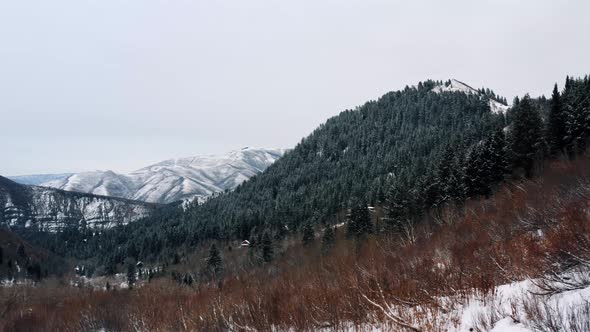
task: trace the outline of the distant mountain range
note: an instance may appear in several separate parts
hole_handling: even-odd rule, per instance
[[[265,149],[245,148],[222,155],[208,155],[166,160],[143,168],[128,174],[119,174],[112,171],[95,171],[70,174],[55,174],[8,177],[16,182],[91,194],[123,198],[140,201],[158,203],[168,203],[181,200],[190,200],[197,199],[202,201],[216,193],[234,189],[240,184],[251,177],[262,172],[285,153],[286,149]]]
[[[15,182],[26,185],[32,185],[37,186],[50,181],[59,180],[66,178],[74,174],[75,173],[63,173],[61,174],[38,174],[34,175],[12,176],[7,176],[7,178]]]
[[[6,178],[0,176],[0,224],[13,229],[25,229],[52,232],[58,231],[70,227],[76,228],[103,229],[132,222],[147,216],[160,205],[155,204],[74,192],[70,192],[57,189],[19,184]]]

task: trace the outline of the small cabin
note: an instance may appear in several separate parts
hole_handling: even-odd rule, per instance
[[[250,245],[250,241],[246,240],[242,241],[240,246],[243,247],[249,247]]]

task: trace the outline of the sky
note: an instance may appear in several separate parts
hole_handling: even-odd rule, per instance
[[[237,1],[158,0],[26,0],[0,2],[0,176],[102,170],[128,172],[165,159],[204,154],[218,154],[245,147],[292,147],[327,119],[382,95],[428,79],[458,79],[476,87],[488,87],[511,100],[516,94],[549,95],[554,82],[563,82],[565,75],[581,76],[590,73],[590,1],[508,0],[413,0],[397,1],[357,0]]]

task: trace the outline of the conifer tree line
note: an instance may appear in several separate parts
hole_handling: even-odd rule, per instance
[[[70,229],[58,234],[26,234],[29,240],[62,255],[91,260],[112,274],[129,256],[136,260],[174,263],[202,243],[208,241],[248,240],[264,262],[272,261],[276,254],[274,244],[289,235],[297,235],[306,246],[316,241],[316,231],[320,232],[322,251],[330,249],[339,212],[348,211],[348,234],[357,238],[376,231],[368,206],[387,206],[386,230],[400,231],[418,220],[426,210],[450,204],[460,204],[468,198],[488,197],[505,178],[515,176],[532,176],[538,161],[550,156],[572,158],[585,149],[590,129],[589,103],[590,89],[588,77],[577,79],[567,77],[563,90],[555,88],[551,99],[523,97],[515,99],[507,114],[491,113],[489,99],[506,102],[491,90],[480,89],[478,95],[459,92],[434,93],[433,88],[443,82],[429,81],[398,91],[389,93],[354,110],[348,110],[330,119],[264,172],[239,186],[235,191],[221,194],[203,204],[195,204],[186,210],[172,205],[158,211],[145,220],[97,234],[84,233],[78,229]],[[215,252],[211,247],[209,268],[214,271],[217,260]]]
[[[386,201],[388,212],[387,218],[388,226],[395,231],[402,231],[404,226],[416,222],[425,211],[448,204],[460,204],[468,198],[488,197],[492,194],[495,187],[508,177],[532,177],[537,163],[548,158],[573,158],[584,151],[590,138],[590,81],[587,75],[582,79],[575,79],[567,77],[564,89],[560,91],[556,83],[554,87],[547,114],[543,114],[541,103],[548,103],[542,98],[533,101],[528,94],[522,98],[515,98],[509,115],[512,120],[503,128],[499,128],[480,141],[467,147],[460,144],[447,145],[437,165],[417,183],[410,185],[406,179],[393,179]]]

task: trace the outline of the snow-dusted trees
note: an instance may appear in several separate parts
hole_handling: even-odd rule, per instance
[[[136,274],[136,266],[134,262],[130,261],[127,264],[127,281],[129,289],[133,288],[133,287],[135,284],[137,279]]]
[[[213,243],[210,248],[208,257],[206,262],[207,268],[210,272],[216,275],[220,274],[223,270],[223,263],[222,259],[221,254],[215,243]]]
[[[309,221],[304,224],[302,231],[302,241],[303,245],[307,246],[313,243],[315,239],[315,234],[312,222],[310,221]]]
[[[371,220],[370,212],[366,203],[362,200],[356,200],[350,210],[349,217],[348,228],[348,232],[349,236],[361,237],[365,235],[373,232],[373,224]]]
[[[262,255],[263,261],[268,263],[272,261],[274,257],[274,249],[273,240],[269,231],[265,231],[262,237],[261,243],[262,247]]]
[[[463,171],[459,165],[457,158],[457,156],[461,151],[457,151],[457,148],[449,145],[445,149],[438,166],[437,175],[438,196],[437,205],[441,205],[447,202],[464,200],[465,196],[465,190],[463,182]]]
[[[403,231],[403,225],[411,221],[413,217],[412,215],[410,194],[404,185],[399,182],[395,182],[390,189],[387,196],[387,203],[386,210],[387,208],[386,225],[387,229],[398,232]]]
[[[329,253],[334,244],[335,240],[335,235],[333,226],[329,225],[327,225],[324,230],[324,232],[322,236],[322,253],[326,254]]]
[[[472,147],[467,153],[464,166],[464,184],[467,197],[488,196],[492,193],[493,186],[502,181],[509,170],[506,142],[505,136],[502,130],[498,130],[487,138],[487,139]]]
[[[566,125],[566,120],[567,120],[560,94],[557,84],[555,84],[552,94],[551,105],[548,121],[548,141],[550,148],[550,152],[553,157],[564,150],[566,143],[567,130]]]
[[[566,147],[570,155],[573,155],[584,151],[587,145],[587,141],[590,136],[590,80],[588,76],[583,79],[577,80],[567,77],[565,87],[562,96],[562,112],[566,118],[566,131],[567,133],[565,141]]]
[[[511,151],[513,155],[513,167],[524,171],[526,177],[530,178],[533,174],[534,163],[541,158],[544,147],[543,132],[543,124],[542,119],[538,111],[531,101],[531,97],[525,94],[521,101],[515,100],[514,111],[514,119],[511,134]]]

